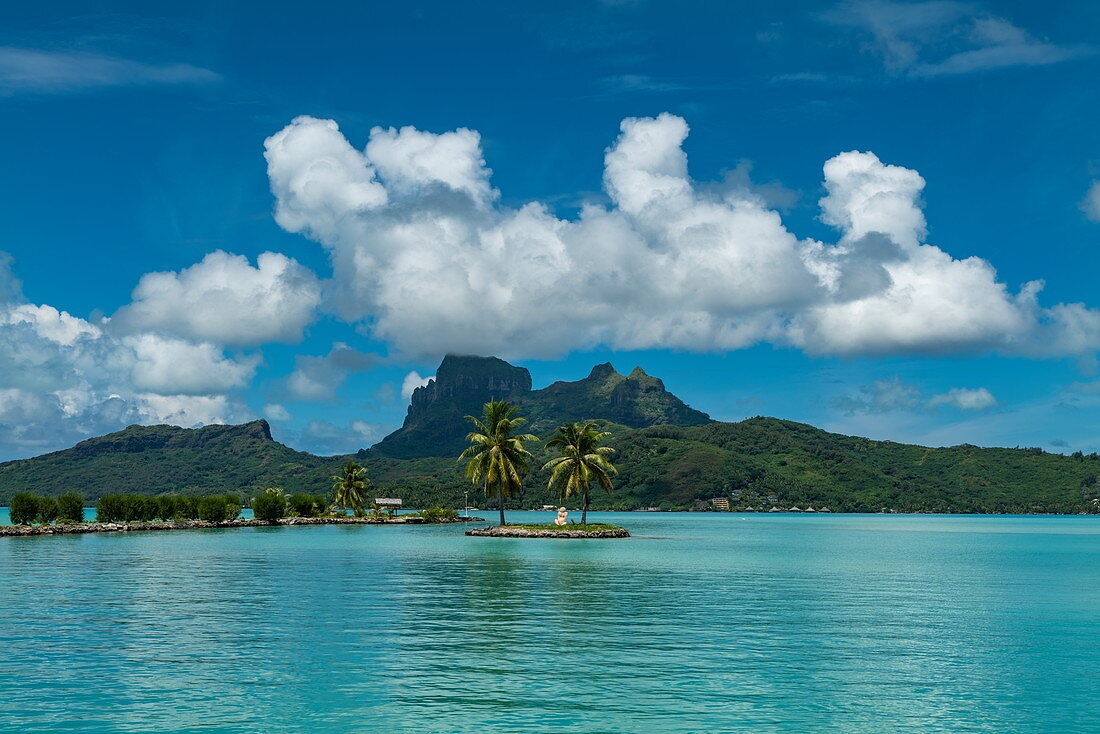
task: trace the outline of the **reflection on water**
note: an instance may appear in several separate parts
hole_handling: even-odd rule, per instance
[[[637,537],[619,541],[530,541],[464,537],[458,526],[384,527],[331,526],[0,539],[0,624],[5,646],[0,657],[0,725],[5,731],[448,732],[1081,732],[1098,730],[1100,706],[1094,693],[1100,667],[1099,519],[1079,517],[761,516],[639,513],[596,517],[631,526]]]

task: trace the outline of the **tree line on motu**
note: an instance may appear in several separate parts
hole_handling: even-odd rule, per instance
[[[366,506],[367,492],[371,486],[360,467],[352,464],[333,477],[333,497],[299,493],[288,495],[280,488],[267,488],[252,499],[253,518],[272,522],[287,517],[319,518],[347,516],[350,509],[356,517],[387,518],[393,513],[376,505]],[[173,495],[149,496],[130,494],[110,494],[100,497],[95,506],[95,522],[103,523],[174,521],[200,521],[217,523],[238,519],[243,508],[240,495],[230,493],[225,495],[193,496]],[[12,497],[9,509],[12,525],[22,525],[84,522],[84,500],[78,493],[68,493],[56,498],[39,496],[31,493],[18,493]],[[427,522],[444,522],[457,516],[457,511],[441,508],[429,508],[416,514]]]
[[[202,521],[215,523],[239,519],[243,503],[238,495],[230,493],[225,495],[197,496],[163,495],[154,497],[130,494],[113,494],[101,496],[95,506],[95,523],[177,521]],[[280,488],[269,488],[253,498],[251,504],[254,519],[274,521],[287,517],[315,518],[347,516],[349,505],[329,501],[328,497],[300,493],[287,496]],[[13,525],[68,523],[84,523],[85,506],[80,494],[68,493],[57,498],[39,496],[29,493],[19,493],[13,496],[10,506],[10,518]],[[415,515],[429,522],[443,522],[458,516],[455,510],[435,507],[419,511]],[[392,517],[392,511],[373,505],[366,509],[361,501],[352,510],[356,517],[382,519]]]
[[[129,494],[108,494],[100,497],[95,506],[95,521],[102,523],[200,520],[210,522],[220,522],[238,518],[242,508],[241,498],[237,494],[216,495],[200,497],[194,496],[163,495],[153,497]],[[68,493],[58,498],[44,497],[29,493],[18,493],[12,497],[9,510],[12,524],[18,525],[84,522],[84,500],[78,493]]]

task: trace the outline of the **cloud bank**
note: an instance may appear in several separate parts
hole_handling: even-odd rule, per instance
[[[780,214],[749,189],[710,186],[692,181],[683,147],[689,129],[684,119],[666,113],[653,118],[627,118],[604,158],[604,187],[611,204],[584,206],[576,219],[561,219],[538,201],[517,208],[500,205],[476,132],[464,129],[438,135],[409,128],[373,128],[362,152],[351,145],[333,121],[301,116],[264,143],[279,226],[318,241],[328,250],[333,264],[332,307],[343,318],[363,325],[406,357],[429,357],[448,351],[545,358],[601,345],[617,349],[673,348],[695,351],[726,351],[764,342],[830,355],[931,354],[986,351],[1049,356],[1090,354],[1100,347],[1100,313],[1079,303],[1040,307],[1038,280],[1013,291],[998,280],[993,265],[979,258],[956,259],[927,241],[921,195],[926,182],[916,171],[884,163],[870,152],[844,152],[825,162],[821,218],[840,233],[834,244],[798,237],[787,229]]]

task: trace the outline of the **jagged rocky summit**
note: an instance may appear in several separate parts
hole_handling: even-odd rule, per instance
[[[624,377],[609,363],[597,365],[586,378],[572,382],[560,381],[539,390],[533,390],[529,371],[494,357],[447,355],[439,366],[434,380],[415,390],[403,426],[371,449],[369,453],[396,458],[411,458],[457,455],[465,445],[464,438],[471,428],[465,416],[480,415],[483,404],[492,399],[508,399],[518,404],[531,432],[542,435],[566,421],[604,420],[634,428],[665,424],[687,426],[711,423],[710,416],[688,406],[667,390],[661,380],[646,374],[639,366]]]

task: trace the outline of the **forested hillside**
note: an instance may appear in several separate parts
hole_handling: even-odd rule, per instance
[[[966,447],[931,448],[832,434],[807,425],[769,418],[756,418],[737,423],[712,423],[700,426],[661,426],[638,429],[607,423],[620,472],[614,495],[594,494],[594,507],[690,509],[710,497],[732,497],[734,507],[764,509],[774,506],[826,506],[837,511],[876,511],[883,508],[907,511],[982,512],[1078,512],[1091,510],[1100,496],[1100,459],[1095,455],[1062,456],[1037,450]],[[52,495],[75,490],[90,500],[110,492],[203,494],[231,490],[248,494],[273,485],[289,490],[328,491],[328,478],[343,461],[354,458],[365,465],[380,494],[403,496],[407,505],[459,504],[468,486],[454,457],[395,459],[365,451],[355,457],[319,457],[293,450],[271,439],[265,421],[235,426],[211,426],[198,429],[135,426],[49,455],[0,465],[0,504],[20,490]],[[546,476],[538,470],[528,478],[526,491],[512,502],[517,507],[535,507],[558,500],[544,488]],[[539,444],[532,446],[540,463],[547,458]]]

